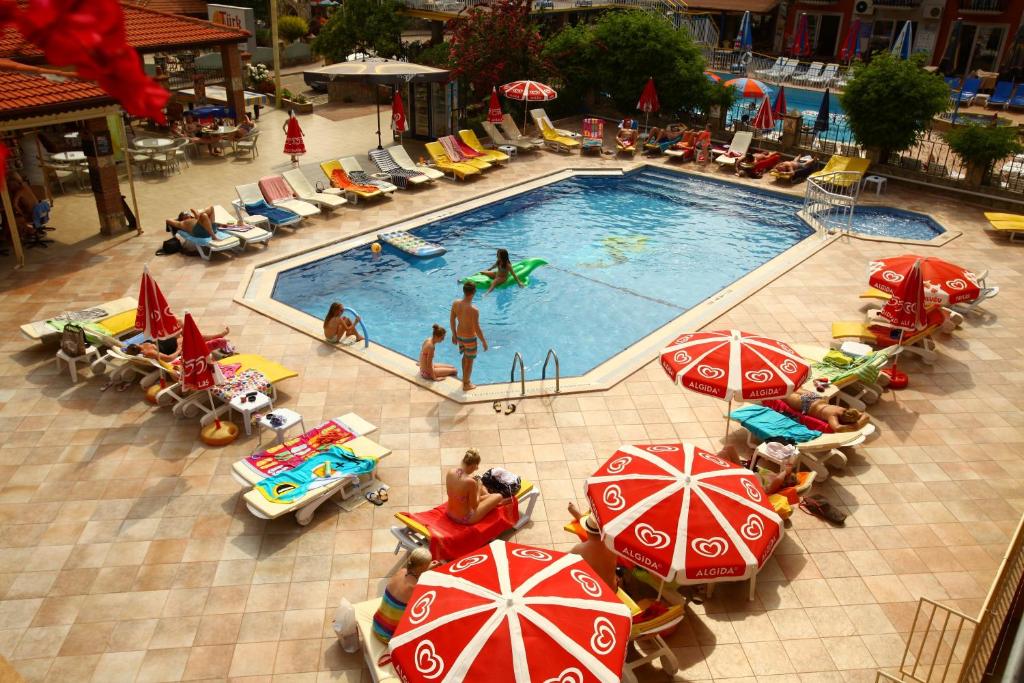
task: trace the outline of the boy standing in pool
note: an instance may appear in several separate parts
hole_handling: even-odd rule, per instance
[[[476,285],[471,282],[464,282],[463,287],[464,298],[453,302],[450,315],[450,326],[453,331],[452,342],[458,346],[462,355],[463,391],[470,391],[476,387],[471,382],[471,376],[474,360],[477,354],[478,342],[482,343],[484,352],[489,348],[479,324],[479,311],[473,304],[473,298],[476,292]]]

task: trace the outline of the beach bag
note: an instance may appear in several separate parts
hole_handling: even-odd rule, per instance
[[[335,613],[332,625],[341,646],[347,653],[354,653],[358,651],[360,647],[354,607],[347,599],[342,598],[341,603]]]
[[[175,237],[171,237],[163,242],[161,248],[155,252],[155,255],[161,256],[179,253],[182,251],[182,246],[179,240]]]
[[[86,339],[84,331],[82,327],[78,325],[69,323],[64,326],[62,333],[60,345],[61,350],[69,357],[80,357],[86,355]]]
[[[511,498],[518,494],[521,487],[521,478],[502,468],[491,468],[484,473],[481,477],[481,482],[490,493],[499,493],[505,498]]]

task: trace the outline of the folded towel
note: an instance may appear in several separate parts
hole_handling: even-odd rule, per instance
[[[789,417],[764,406],[756,405],[744,407],[732,412],[730,416],[739,422],[758,439],[763,441],[773,438],[787,438],[797,443],[803,443],[814,440],[823,434],[819,431],[811,430]]]

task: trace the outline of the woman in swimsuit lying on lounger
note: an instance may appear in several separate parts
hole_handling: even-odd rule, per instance
[[[856,431],[867,425],[870,419],[867,414],[855,409],[848,409],[829,404],[821,395],[811,392],[791,393],[784,399],[786,404],[793,410],[828,423],[834,432],[843,432]]]
[[[210,206],[200,211],[193,208],[178,215],[177,220],[167,220],[166,223],[173,231],[182,230],[195,237],[202,238],[215,238],[215,229],[213,223],[214,208]]]
[[[448,498],[447,505],[447,514],[455,522],[466,525],[474,525],[499,506],[513,502],[512,498],[506,499],[499,493],[490,493],[479,480],[471,475],[479,468],[481,457],[475,449],[469,449],[464,456],[460,467],[449,470],[445,480]]]
[[[323,322],[323,329],[326,340],[331,343],[337,343],[349,336],[354,336],[357,342],[363,340],[362,335],[356,330],[356,324],[361,320],[358,316],[351,320],[344,315],[345,310],[342,303],[333,301]]]
[[[131,344],[125,348],[125,354],[130,355],[141,355],[147,358],[169,362],[176,360],[181,354],[181,344],[182,334],[180,330],[175,335],[155,341],[147,340],[139,344]],[[218,350],[227,352],[230,344],[227,339],[230,329],[227,325],[221,333],[203,336],[211,351]]]
[[[457,375],[457,371],[454,366],[442,363],[435,363],[434,359],[436,346],[442,342],[446,335],[446,329],[434,323],[431,338],[424,341],[421,347],[421,352],[419,362],[419,369],[422,377],[429,380],[441,380],[447,377],[453,377]]]

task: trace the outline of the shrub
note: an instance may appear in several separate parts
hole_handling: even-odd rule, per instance
[[[267,28],[257,28],[255,31],[255,37],[257,46],[264,47],[272,47],[272,38],[271,31]]]
[[[918,135],[929,127],[934,116],[946,110],[949,104],[949,89],[941,77],[923,70],[921,59],[902,60],[886,52],[875,54],[869,63],[856,66],[853,77],[840,96],[840,102],[845,112],[850,129],[858,143],[866,147],[881,149],[883,162],[887,160],[889,152],[907,149],[915,143]]]
[[[350,54],[359,52],[373,54],[382,57],[395,57],[401,54],[401,32],[406,22],[404,15],[399,14],[400,4],[394,0],[347,0],[331,16],[312,43],[312,50],[330,62],[342,61]]]
[[[279,37],[289,43],[294,42],[303,38],[309,34],[309,26],[307,21],[300,17],[291,15],[281,17],[278,21],[278,27]]]
[[[977,125],[956,126],[944,134],[944,137],[951,149],[970,165],[985,167],[995,161],[1024,151],[1024,147],[1019,140],[1016,127],[988,127]]]

